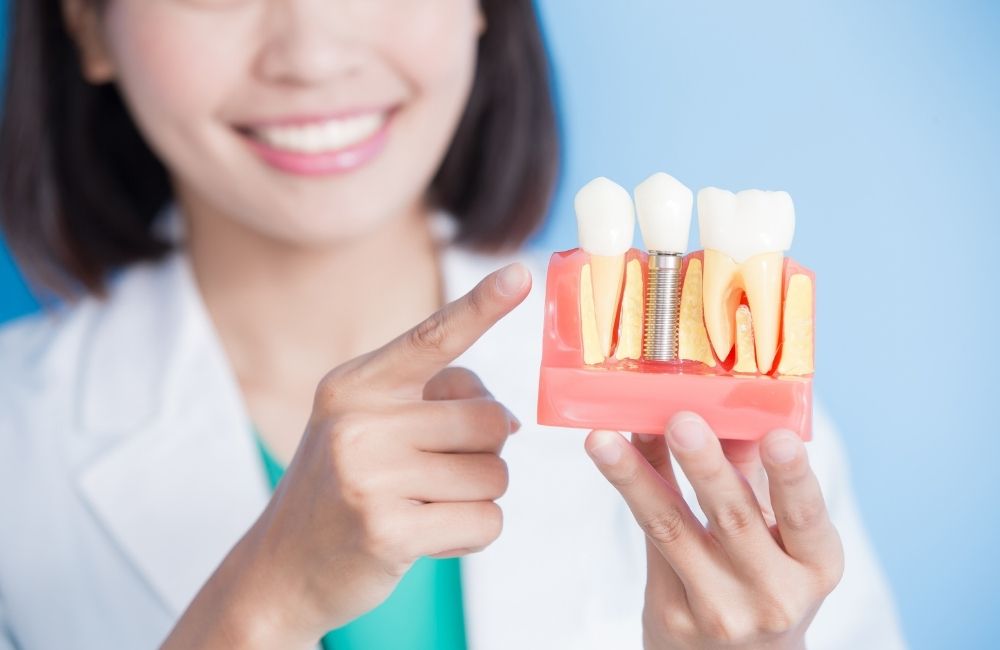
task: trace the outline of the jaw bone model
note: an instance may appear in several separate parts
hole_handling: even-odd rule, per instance
[[[581,248],[554,254],[549,265],[538,418],[540,424],[659,433],[674,411],[688,408],[702,413],[722,438],[757,439],[773,428],[790,428],[809,440],[811,433],[814,301],[813,274],[784,255],[791,244],[794,228],[794,209],[788,193],[751,190],[735,193],[709,187],[698,193],[698,212],[703,250],[685,254],[692,200],[690,190],[666,174],[655,174],[636,189],[636,206],[648,253],[630,247],[635,225],[635,209],[626,190],[602,177],[582,188],[575,200]],[[644,354],[655,279],[653,257],[672,255],[673,282],[681,286],[669,310],[676,335],[676,359],[666,361]]]

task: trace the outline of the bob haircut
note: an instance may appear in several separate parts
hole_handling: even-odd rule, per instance
[[[168,172],[142,139],[114,84],[92,85],[83,78],[75,44],[64,26],[59,0],[13,0],[6,89],[0,133],[0,229],[29,280],[37,288],[68,298],[83,292],[104,295],[108,273],[131,263],[162,258],[172,246],[153,232],[153,220],[172,198]],[[488,27],[479,41],[477,68],[470,97],[450,148],[432,182],[429,197],[433,204],[454,214],[459,222],[456,242],[478,250],[497,251],[520,245],[539,225],[547,212],[557,174],[559,142],[547,55],[532,0],[480,0]],[[87,0],[102,3],[115,0]]]

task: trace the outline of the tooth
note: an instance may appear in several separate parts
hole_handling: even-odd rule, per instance
[[[343,120],[329,120],[325,122],[308,124],[297,126],[277,126],[258,129],[256,134],[259,139],[272,146],[292,151],[315,154],[344,148],[354,144],[370,136],[380,128],[384,121],[384,114],[371,114]]]
[[[583,187],[575,196],[575,207],[581,248],[590,255],[590,260],[595,316],[600,348],[605,357],[611,356],[615,322],[621,297],[625,263],[625,254],[629,249],[633,240],[635,219],[634,209],[631,197],[625,189],[606,178],[600,176]]]
[[[781,311],[781,294],[783,254],[791,245],[794,229],[794,207],[790,196],[785,192],[769,192],[749,189],[736,194],[716,188],[705,188],[698,192],[698,211],[702,245],[705,250],[704,291],[705,324],[716,355],[725,360],[732,350],[736,328],[735,315],[742,293],[746,294],[753,320],[757,366],[760,372],[768,373],[773,365],[777,349]]]
[[[691,190],[668,174],[660,172],[651,176],[636,187],[635,194],[636,209],[641,233],[647,250],[668,253],[683,254],[687,252],[690,228],[693,198]]]
[[[581,270],[580,293],[580,308],[582,343],[584,359],[584,363],[590,365],[602,363],[605,358],[600,345],[596,322],[593,295],[593,288],[590,264],[585,264]]]
[[[615,352],[615,356],[617,360],[632,359],[639,359],[641,352],[643,321],[643,291],[642,266],[638,259],[632,259],[626,264],[625,284],[622,296],[618,343]]]

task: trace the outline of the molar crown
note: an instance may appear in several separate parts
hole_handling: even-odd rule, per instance
[[[794,233],[795,219],[794,206],[790,195],[783,191],[744,190],[736,193],[713,187],[708,187],[698,191],[698,215],[702,247],[725,253],[738,263],[758,254],[773,252],[783,252],[790,249]]]

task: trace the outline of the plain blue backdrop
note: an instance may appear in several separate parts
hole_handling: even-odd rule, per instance
[[[975,648],[992,646],[1000,636],[998,617],[1000,525],[998,512],[1000,431],[994,412],[1000,397],[998,367],[997,250],[1000,245],[1000,72],[1000,2],[951,0],[872,3],[860,0],[721,2],[539,0],[554,60],[565,131],[566,166],[552,218],[537,243],[556,250],[576,246],[571,204],[573,192],[592,177],[605,174],[630,188],[656,169],[668,171],[692,187],[787,189],[796,201],[798,226],[792,254],[818,272],[818,389],[840,425],[849,448],[862,510],[895,590],[909,641],[916,648]],[[33,310],[34,304],[7,257],[0,250],[0,321]]]

